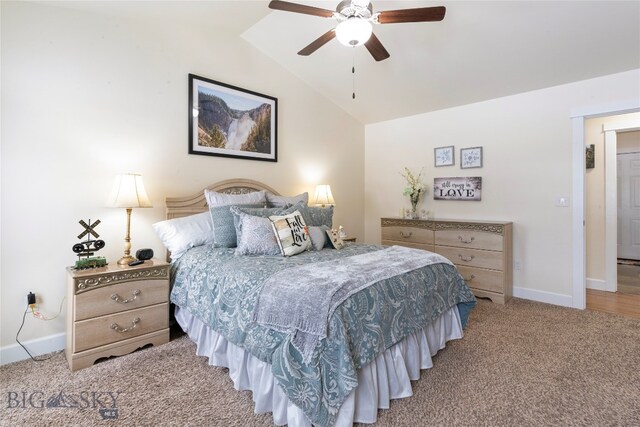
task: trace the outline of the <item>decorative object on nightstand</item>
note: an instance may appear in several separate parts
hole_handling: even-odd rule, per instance
[[[109,202],[109,206],[113,207],[126,208],[127,218],[127,224],[123,257],[118,262],[119,265],[127,265],[130,261],[135,261],[134,257],[130,255],[131,246],[130,231],[130,223],[132,208],[150,208],[152,205],[146,193],[141,175],[137,174],[121,174],[116,176],[115,182]]]
[[[347,233],[345,232],[343,227],[340,225],[338,229],[338,233],[339,237],[343,239],[347,237]]]
[[[67,296],[66,358],[72,371],[85,368],[92,365],[99,358],[124,355],[148,344],[159,345],[169,342],[169,264],[155,258],[135,267],[112,265],[99,269],[79,271],[70,266],[67,270],[68,281]]]
[[[314,204],[324,207],[327,205],[335,205],[335,201],[332,194],[331,190],[330,185],[323,184],[321,185],[317,185],[315,191]]]
[[[102,221],[96,220],[93,224],[89,218],[88,223],[81,219],[78,223],[84,227],[84,231],[76,237],[81,240],[84,236],[87,236],[87,240],[80,243],[74,244],[72,248],[73,252],[77,254],[78,260],[75,264],[75,269],[81,269],[103,267],[107,265],[107,260],[103,257],[93,257],[94,253],[105,247],[105,241],[98,239],[99,235],[94,229]],[[91,236],[95,237],[97,239],[92,241]]]
[[[419,217],[417,209],[421,194],[426,191],[426,186],[421,182],[422,174],[422,169],[417,176],[409,169],[405,166],[405,172],[400,174],[405,178],[407,185],[403,191],[403,195],[410,197],[411,207],[410,218],[417,219]],[[405,217],[409,218],[406,214]]]

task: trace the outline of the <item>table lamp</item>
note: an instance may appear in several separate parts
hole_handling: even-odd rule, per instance
[[[130,261],[135,261],[134,257],[130,255],[131,246],[130,229],[130,223],[131,213],[133,208],[150,208],[152,205],[146,193],[141,174],[120,174],[116,176],[111,196],[109,202],[109,206],[113,207],[126,208],[127,218],[127,223],[123,258],[117,261],[118,265],[127,265]]]
[[[317,185],[315,192],[315,199],[314,203],[323,207],[327,205],[335,205],[335,201],[332,195],[330,185],[322,184],[324,185]]]

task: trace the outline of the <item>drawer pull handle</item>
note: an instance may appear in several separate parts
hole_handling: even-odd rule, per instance
[[[137,317],[133,319],[132,324],[131,326],[127,328],[123,328],[119,325],[116,323],[111,324],[110,328],[116,331],[116,332],[123,333],[133,330],[137,325],[140,321],[140,318]]]
[[[458,256],[462,261],[469,262],[473,260],[475,256],[471,255],[467,258],[465,258],[462,254],[458,254]]]
[[[459,235],[458,238],[459,239],[461,243],[468,244],[472,244],[475,239],[474,237],[470,237],[470,239],[465,241],[463,237]]]
[[[475,277],[475,275],[471,274],[469,278],[465,278],[463,275],[463,279],[466,281],[464,282],[471,282]]]
[[[119,303],[124,304],[132,302],[137,299],[137,297],[141,294],[140,290],[137,289],[132,292],[133,298],[129,299],[124,299],[121,297],[116,293],[112,294],[111,297],[112,300]]]
[[[412,232],[410,232],[407,234],[406,234],[402,231],[399,232],[401,237],[406,239],[411,237],[412,236]]]

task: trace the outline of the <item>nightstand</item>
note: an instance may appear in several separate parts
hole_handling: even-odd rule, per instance
[[[342,238],[343,242],[356,242],[356,237],[348,237],[346,238]]]
[[[97,359],[112,356],[120,356],[131,352],[147,344],[159,345],[169,342],[169,264],[158,259],[153,259],[135,267],[119,266],[114,262],[105,267],[81,270],[68,267],[66,346],[66,357],[72,371],[85,368],[94,364]]]

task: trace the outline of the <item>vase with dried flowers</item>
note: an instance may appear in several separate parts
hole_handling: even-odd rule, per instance
[[[404,169],[404,173],[400,173],[405,179],[408,185],[404,188],[403,195],[409,196],[412,208],[411,215],[414,219],[419,217],[417,208],[421,195],[426,192],[427,188],[425,184],[422,183],[422,169],[418,175],[415,175],[409,168],[405,167]]]

